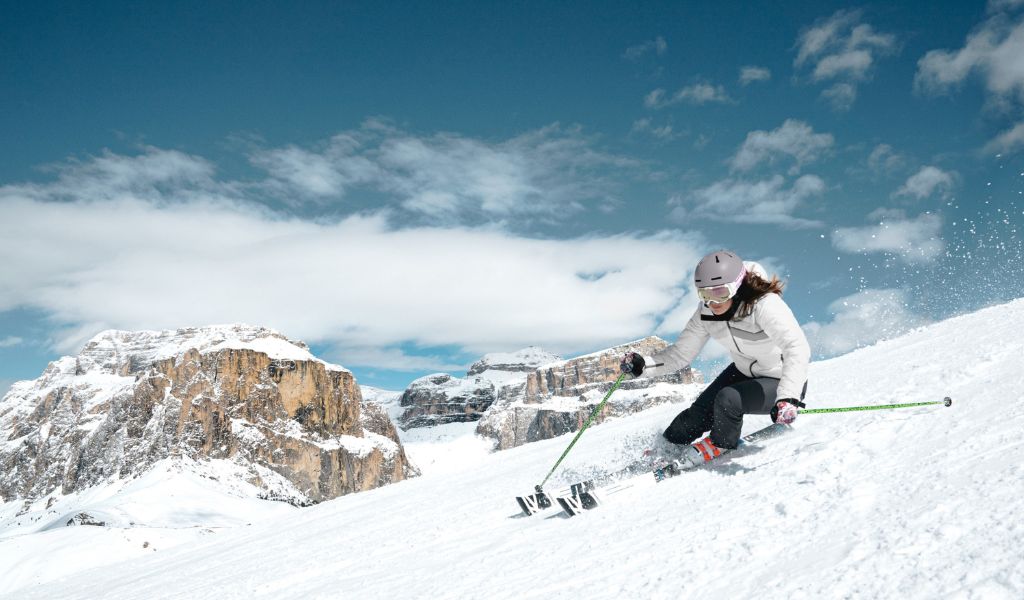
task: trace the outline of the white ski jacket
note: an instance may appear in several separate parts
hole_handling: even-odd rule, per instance
[[[652,377],[673,372],[690,365],[710,338],[714,338],[728,350],[735,365],[742,373],[751,377],[768,377],[780,379],[777,391],[777,398],[801,398],[807,378],[810,356],[810,348],[803,332],[791,310],[778,294],[769,293],[754,303],[753,310],[749,316],[728,321],[721,320],[701,303],[674,344],[644,360],[651,365],[663,362],[662,366],[646,368],[643,375]],[[758,263],[747,263],[747,270],[762,273],[763,269]]]

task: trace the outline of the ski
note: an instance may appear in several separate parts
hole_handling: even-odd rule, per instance
[[[649,483],[647,472],[604,485],[596,486],[592,480],[573,484],[568,492],[562,495],[556,496],[556,501],[566,516],[573,517],[584,511],[591,510],[603,504],[608,497],[619,493]]]
[[[687,463],[677,460],[669,461],[653,470],[654,480],[659,481],[676,476],[685,471],[712,464],[725,455],[739,451],[743,451],[745,445],[752,444],[779,436],[791,429],[789,425],[775,423],[742,437],[740,447],[734,450],[726,449],[720,449],[721,454],[710,461],[696,464]]]
[[[524,516],[530,516],[540,511],[552,507],[551,500],[538,484],[534,494],[519,496],[515,498]]]
[[[574,484],[570,487],[570,494],[556,497],[556,500],[565,513],[569,516],[574,516],[585,510],[589,510],[598,506],[600,503],[593,480],[583,482]]]
[[[571,494],[571,487],[567,489],[563,488],[552,493],[545,492],[540,485],[537,485],[533,494],[515,497],[523,516],[530,516],[553,506],[552,495],[556,498],[562,496]],[[593,482],[582,482],[589,485],[593,488]]]
[[[695,470],[695,466],[680,467],[674,464],[678,461],[672,461],[652,471],[648,470],[619,481],[607,485],[595,486],[593,480],[573,484],[567,492],[556,496],[555,500],[566,516],[571,517],[600,506],[610,496],[641,485],[653,484],[688,470]],[[751,433],[741,438],[744,444],[754,444],[780,435],[791,429],[789,425],[774,424]],[[736,450],[722,450],[722,454],[714,460],[702,464],[713,465],[720,457],[732,452],[744,453],[744,446]],[[652,472],[654,476],[654,482],[650,479]]]
[[[543,490],[540,486],[536,486],[534,494],[515,497],[523,516],[530,516],[553,506],[552,496],[561,505],[560,498],[571,497],[579,497],[587,494],[597,487],[593,480],[577,483],[549,494]],[[596,497],[592,497],[584,501],[589,506],[592,501],[596,506]]]

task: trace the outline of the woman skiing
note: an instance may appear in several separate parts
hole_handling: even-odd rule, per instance
[[[714,338],[729,350],[733,362],[701,393],[692,405],[677,416],[662,434],[667,441],[679,445],[689,444],[709,430],[711,434],[684,450],[681,461],[693,465],[709,461],[720,454],[720,449],[735,449],[739,443],[744,414],[769,414],[775,423],[793,423],[805,394],[810,351],[805,335],[781,295],[783,285],[776,276],[769,278],[762,266],[755,262],[744,263],[735,253],[723,250],[706,255],[696,266],[694,278],[701,303],[675,343],[649,357],[627,352],[621,364],[622,370],[636,376],[654,376],[674,372],[687,366],[694,360],[709,338]]]

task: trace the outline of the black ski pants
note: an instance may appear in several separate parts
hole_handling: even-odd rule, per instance
[[[779,379],[764,377],[751,378],[743,374],[734,364],[730,364],[698,397],[692,405],[676,416],[663,435],[669,441],[676,444],[689,444],[710,429],[712,443],[719,448],[736,449],[741,433],[744,414],[770,414],[776,402]]]

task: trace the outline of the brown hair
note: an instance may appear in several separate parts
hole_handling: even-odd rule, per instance
[[[774,274],[769,282],[752,271],[748,271],[744,280],[733,299],[738,305],[734,313],[736,318],[743,318],[750,315],[756,302],[769,293],[774,293],[781,296],[784,285]]]

